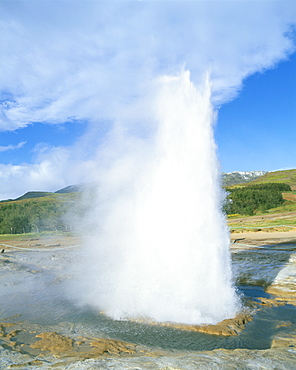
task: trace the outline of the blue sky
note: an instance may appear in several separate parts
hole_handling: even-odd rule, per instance
[[[272,69],[253,75],[245,80],[242,90],[237,98],[221,107],[216,128],[216,141],[218,145],[218,152],[223,172],[260,170],[269,171],[296,167],[296,54],[292,54],[287,60],[280,63]]]
[[[125,122],[127,131],[145,134],[153,121],[151,110],[153,98],[157,95],[156,82],[162,75],[178,75],[184,70],[190,71],[191,80],[198,88],[208,72],[212,86],[212,102],[219,110],[218,121],[215,127],[215,135],[222,172],[296,168],[295,129],[295,113],[296,60],[295,47],[296,3],[292,1],[247,1],[242,0],[224,1],[122,1],[118,2],[34,0],[5,0],[0,2],[0,45],[1,49],[0,72],[0,199],[14,198],[30,190],[54,191],[67,185],[92,180],[90,174],[96,172],[101,147],[106,149],[109,130],[121,121]]]
[[[1,164],[10,164],[17,165],[23,163],[29,163],[33,161],[37,151],[38,151],[42,148],[57,146],[68,146],[73,145],[84,132],[86,128],[86,123],[82,121],[76,121],[74,122],[66,122],[60,125],[53,125],[41,123],[34,123],[23,128],[20,128],[14,131],[8,131],[0,132],[0,138],[1,146],[0,148]]]
[[[296,54],[292,54],[288,60],[280,63],[272,69],[261,73],[257,73],[248,78],[244,82],[242,90],[236,98],[220,108],[217,124],[215,128],[215,134],[221,168],[223,172],[261,170],[270,171],[287,168],[296,168]],[[74,121],[56,125],[37,123],[12,131],[6,131],[0,132],[0,156],[2,164],[19,164],[25,162],[30,163],[36,155],[36,149],[44,147],[73,145],[79,137],[83,135],[87,128],[87,123],[83,121]],[[24,144],[18,148],[19,143]]]

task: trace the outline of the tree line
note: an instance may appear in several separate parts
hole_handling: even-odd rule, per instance
[[[277,207],[281,205],[284,201],[282,194],[282,192],[291,191],[291,187],[287,184],[283,183],[267,183],[263,184],[259,184],[251,185],[245,187],[235,188],[225,188],[228,194],[226,203],[224,209],[227,214],[231,214],[252,215],[256,212],[264,212],[269,209]]]
[[[67,203],[54,199],[47,199],[49,200],[39,201],[32,200],[24,202],[9,202],[0,204],[0,234],[15,234],[32,232],[51,231],[64,231],[68,230],[70,226],[65,217],[68,208]]]
[[[77,217],[84,210],[78,208],[75,199],[64,201],[59,198],[45,197],[41,200],[37,200],[33,199],[0,203],[0,234],[15,234],[32,232],[53,231],[68,231],[71,229],[70,218],[65,216],[68,215],[69,209],[74,209]],[[269,209],[274,208],[280,205],[284,202],[282,192],[291,191],[290,185],[282,183],[266,183],[236,188],[225,188],[228,194],[224,209],[227,214],[253,215],[254,213],[259,211],[263,212]]]

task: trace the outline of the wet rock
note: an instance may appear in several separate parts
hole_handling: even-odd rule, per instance
[[[108,353],[108,354],[115,355],[124,355],[122,354],[128,355],[135,354],[136,352],[136,345],[131,343],[128,343],[116,340],[106,339],[95,339],[90,342],[90,346],[94,349],[96,354],[100,355]]]
[[[210,334],[219,335],[229,336],[234,335],[238,335],[244,328],[245,330],[245,325],[249,322],[253,320],[253,317],[249,314],[245,313],[241,313],[234,318],[232,319],[228,319],[224,320],[220,323],[213,325],[201,326],[199,331],[202,332]]]
[[[274,307],[283,306],[285,303],[279,299],[277,298],[270,298],[256,297],[256,301],[255,303],[259,304],[266,307]]]
[[[55,332],[44,332],[36,335],[37,338],[41,338],[42,339],[32,344],[31,347],[35,349],[41,349],[42,351],[46,351],[46,350],[57,354],[62,353],[69,352],[73,347],[73,340],[63,335],[59,334]]]
[[[18,334],[19,330],[10,330],[11,326],[12,327],[16,325],[13,323],[0,323],[0,335],[1,341],[2,341],[7,345],[12,348],[16,346],[17,344],[16,342],[11,340],[11,338],[15,337]]]
[[[180,330],[193,331],[205,333],[215,335],[229,336],[238,335],[245,327],[247,323],[253,320],[253,317],[248,313],[240,313],[234,318],[226,319],[219,323],[212,325],[191,325],[172,323],[161,323],[157,325],[170,326]]]
[[[277,301],[294,305],[296,305],[296,254],[293,254],[284,268],[280,270],[278,274],[275,278],[273,282],[266,290],[266,292],[275,296],[276,296]]]
[[[43,365],[45,363],[39,360],[33,360],[28,362],[17,364],[13,364],[8,367],[8,369],[26,369],[30,366],[38,367]]]
[[[293,324],[289,321],[280,321],[276,326],[276,328],[285,327],[291,326]]]
[[[283,348],[296,349],[296,335],[288,335],[284,336],[279,336],[275,337],[272,341],[271,348]]]
[[[0,323],[0,337],[5,337],[10,333],[6,331],[8,330],[7,329],[12,327],[16,325],[13,323]]]
[[[42,338],[29,346],[34,349],[40,349],[43,351],[48,351],[58,357],[69,357],[90,358],[107,355],[116,356],[132,355],[136,353],[137,344],[129,343],[117,340],[97,338],[83,338],[81,337],[73,339],[55,332],[43,332],[36,335],[36,338]]]

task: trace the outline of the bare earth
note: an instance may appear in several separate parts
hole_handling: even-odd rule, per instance
[[[296,243],[296,228],[289,231],[277,231],[231,232],[231,248],[247,247],[247,245],[254,246],[273,244],[285,243],[289,242]],[[55,236],[49,236],[45,238],[32,238],[10,239],[0,238],[0,250],[2,249],[9,250],[21,248],[29,249],[52,248],[67,248],[73,246],[77,246],[81,244],[81,242],[79,238],[75,236],[68,236],[59,235]]]
[[[296,243],[296,228],[292,229],[283,231],[279,230],[274,230],[278,227],[274,226],[274,228],[257,231],[248,231],[242,232],[233,230],[231,233],[231,244],[232,248],[238,248],[240,244],[245,244],[246,248],[248,244],[255,246],[284,243]],[[296,215],[296,212],[280,212],[282,213],[259,215],[252,216],[245,218],[238,218],[229,220],[229,223],[240,223],[242,227],[243,227],[250,223],[254,223],[264,221],[268,221],[281,220],[284,224],[286,219],[287,220],[295,219]],[[260,229],[260,226],[257,227]]]
[[[242,244],[248,244],[256,246],[272,244],[289,243],[296,243],[296,230],[294,229],[290,231],[275,231],[271,232],[265,231],[249,232],[231,233],[231,243],[232,241],[231,248],[236,247]]]
[[[79,238],[75,236],[52,235],[54,236],[39,237],[33,238],[25,238],[27,237],[22,238],[10,239],[0,238],[0,249],[10,250],[25,249],[29,250],[30,249],[53,248],[65,248],[77,246],[81,243]]]

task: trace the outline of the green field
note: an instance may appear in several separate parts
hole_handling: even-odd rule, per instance
[[[269,172],[262,176],[261,176],[254,180],[247,183],[240,184],[238,185],[233,185],[236,186],[245,186],[257,184],[272,183],[283,183],[287,184],[291,186],[292,190],[296,190],[296,169],[291,169],[289,170],[285,170],[279,171]]]

